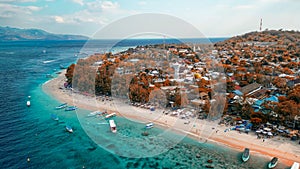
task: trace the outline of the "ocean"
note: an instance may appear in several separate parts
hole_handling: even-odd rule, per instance
[[[114,138],[109,131],[102,133],[106,142],[99,145],[95,143],[81,126],[76,113],[53,109],[61,103],[43,92],[42,88],[42,84],[49,80],[46,75],[48,74],[56,76],[55,72],[60,71],[60,65],[67,66],[75,62],[80,57],[86,57],[87,53],[81,52],[81,48],[85,45],[85,41],[25,41],[23,42],[0,42],[0,127],[0,160],[1,168],[9,169],[36,168],[50,169],[55,168],[62,169],[95,168],[103,169],[144,168],[205,168],[209,165],[217,169],[252,168],[254,169],[265,168],[269,159],[257,156],[251,156],[251,159],[246,163],[242,163],[240,159],[241,153],[225,147],[213,144],[204,143],[200,143],[195,140],[185,137],[182,141],[172,147],[167,151],[154,156],[138,158],[122,156],[117,153],[111,151],[110,147],[115,146],[108,141]],[[112,50],[105,48],[112,42],[106,41],[99,41],[95,46],[88,49],[88,53],[108,51],[117,52],[121,50],[139,45],[162,43],[162,39],[149,40],[137,39],[135,40],[123,41]],[[132,135],[140,135],[141,124],[117,117],[118,124],[122,124],[127,127],[126,130],[119,130],[130,137]],[[134,154],[142,150],[128,145],[121,140],[113,140],[114,144],[122,145],[123,149]],[[74,133],[68,133],[64,130],[66,125],[73,126]],[[60,118],[58,122],[51,119],[51,113],[57,114]],[[26,102],[31,95],[31,107],[27,107]],[[221,37],[216,39],[211,39],[212,42],[223,40]],[[161,128],[155,128],[154,132],[162,132]],[[153,145],[145,143],[146,149]],[[167,43],[171,43],[175,41],[163,40]],[[284,168],[288,167],[280,164],[279,168]],[[87,113],[87,110],[78,110],[80,112]],[[172,137],[177,137],[177,134],[171,133]],[[212,159],[212,164],[206,161]]]

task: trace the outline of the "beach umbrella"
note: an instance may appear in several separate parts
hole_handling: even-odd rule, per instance
[[[271,129],[266,127],[265,129],[264,127],[264,130],[269,132],[270,130],[271,132]]]

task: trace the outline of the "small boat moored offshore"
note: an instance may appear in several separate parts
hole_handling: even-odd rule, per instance
[[[105,118],[106,119],[116,116],[116,113],[113,113],[106,115]]]
[[[245,162],[249,160],[250,156],[250,152],[249,148],[245,148],[243,153],[242,156],[242,161]]]
[[[148,129],[153,128],[154,124],[153,123],[149,123],[147,124],[146,124],[145,128]]]
[[[61,64],[60,65],[60,69],[66,69],[66,67]]]
[[[88,114],[89,117],[103,114],[102,112],[98,111],[94,111]]]
[[[65,107],[65,111],[73,111],[77,109],[77,107],[75,106],[70,106],[66,108]]]
[[[116,133],[117,131],[116,125],[114,121],[115,120],[109,120],[109,122],[110,128],[113,133]]]
[[[291,168],[292,169],[299,169],[299,163],[295,162],[294,162]]]
[[[273,157],[271,161],[268,163],[268,167],[269,169],[273,168],[277,165],[278,161],[278,158],[277,157]]]
[[[52,78],[54,77],[50,74],[46,74],[46,78]]]
[[[55,114],[51,114],[51,118],[56,121],[60,120],[59,119],[57,115]]]
[[[31,102],[28,100],[26,103],[26,104],[29,108],[31,106]]]
[[[64,103],[56,107],[56,109],[61,109],[67,107],[67,103]]]
[[[27,100],[26,104],[29,108],[31,105],[31,101],[30,103],[31,96],[28,96],[28,102]]]
[[[72,127],[67,125],[66,128],[67,131],[71,133],[73,133],[73,131]]]

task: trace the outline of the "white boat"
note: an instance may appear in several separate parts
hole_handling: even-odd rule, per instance
[[[106,119],[116,116],[116,113],[113,113],[106,115],[105,118]]]
[[[145,128],[148,129],[153,128],[154,124],[153,123],[149,123],[147,124],[146,124]]]
[[[116,133],[117,131],[116,125],[114,121],[115,120],[109,120],[109,122],[110,128],[113,133]]]
[[[73,133],[73,130],[71,126],[66,126],[66,130],[71,133]]]
[[[299,169],[299,163],[295,162],[294,162],[291,168],[292,169]]]
[[[67,107],[67,103],[64,103],[56,107],[56,109],[61,109]]]
[[[29,108],[31,104],[32,103],[28,100],[26,104]]]

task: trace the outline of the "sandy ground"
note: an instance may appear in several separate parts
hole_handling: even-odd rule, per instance
[[[223,132],[228,127],[217,125],[217,122],[210,122],[206,120],[192,119],[186,120],[176,117],[164,114],[162,110],[151,111],[147,109],[139,108],[132,106],[130,106],[123,101],[115,99],[112,101],[102,101],[90,96],[85,96],[81,94],[75,93],[69,90],[63,89],[62,90],[65,79],[63,71],[58,77],[47,82],[43,86],[43,90],[50,95],[62,102],[66,102],[70,105],[75,105],[80,108],[93,111],[98,110],[102,111],[106,110],[109,112],[115,112],[119,115],[134,121],[148,122],[150,121],[167,129],[187,135],[201,142],[212,142],[230,147],[242,152],[245,147],[249,148],[252,154],[262,155],[266,156],[270,159],[275,156],[279,158],[279,162],[284,163],[287,165],[292,165],[294,161],[296,162],[300,162],[300,145],[285,138],[279,137],[263,140],[257,138],[254,132],[248,134],[231,131]],[[188,120],[190,123],[186,124]]]

